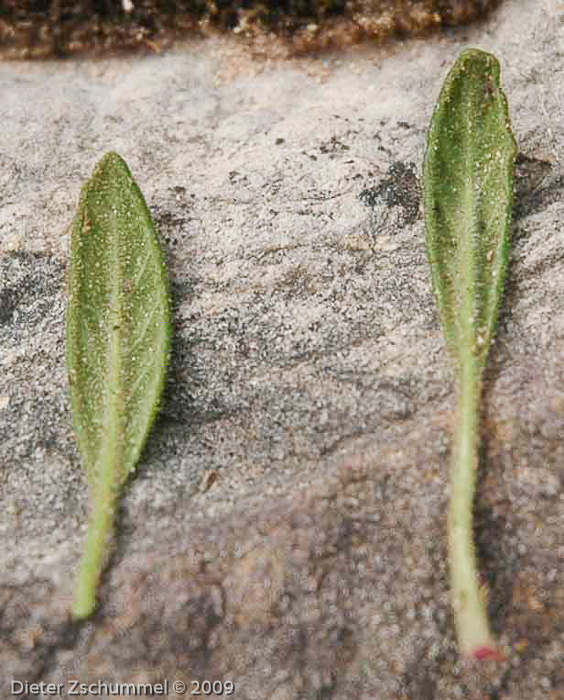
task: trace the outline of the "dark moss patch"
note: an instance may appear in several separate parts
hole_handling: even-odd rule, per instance
[[[411,163],[405,164],[398,161],[391,164],[387,173],[387,177],[376,186],[363,190],[358,197],[365,205],[372,208],[382,205],[388,208],[399,207],[403,210],[402,225],[407,226],[415,222],[419,215],[421,193],[415,172],[415,166]]]
[[[383,40],[388,38],[421,35],[434,28],[464,24],[484,16],[490,10],[499,4],[501,0],[205,0],[22,0],[8,0],[0,4],[0,58],[39,58],[62,57],[74,54],[107,55],[132,51],[160,52],[179,39],[215,31],[230,31],[248,37],[274,32],[287,40],[291,51],[300,53],[341,46],[369,39]]]

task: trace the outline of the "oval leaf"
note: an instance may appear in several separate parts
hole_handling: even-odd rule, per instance
[[[494,333],[508,263],[509,233],[513,201],[513,175],[517,148],[510,124],[506,99],[500,87],[500,68],[496,58],[479,50],[471,49],[462,53],[446,79],[430,125],[424,167],[427,250],[432,270],[433,283],[448,344],[458,358],[470,351],[483,364]]]
[[[163,255],[147,205],[125,162],[116,153],[108,153],[99,164],[91,178],[83,188],[72,234],[69,279],[69,303],[67,319],[67,359],[74,424],[80,451],[89,476],[92,492],[92,511],[88,545],[83,566],[97,582],[102,566],[103,547],[111,532],[115,502],[121,485],[136,465],[157,411],[164,383],[170,343],[170,312],[167,279]],[[91,589],[87,601],[75,606],[75,615],[80,616],[90,615],[94,600]]]

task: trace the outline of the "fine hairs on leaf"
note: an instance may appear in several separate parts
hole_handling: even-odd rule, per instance
[[[474,545],[472,513],[478,464],[480,394],[483,370],[495,330],[508,264],[513,196],[513,180],[517,146],[511,129],[506,98],[501,90],[499,63],[493,55],[470,48],[462,53],[446,78],[430,124],[424,166],[426,243],[434,287],[446,340],[456,365],[458,392],[458,410],[454,441],[448,532],[451,590],[459,646],[462,656],[475,659],[502,658],[491,633],[486,609],[485,590],[480,584]]]
[[[74,426],[80,452],[90,485],[91,503],[87,539],[76,585],[73,614],[76,619],[88,618],[95,610],[97,589],[114,529],[114,519],[121,487],[135,468],[157,412],[164,384],[170,346],[170,306],[164,257],[148,207],[125,162],[117,153],[108,153],[103,158],[82,190],[77,214],[73,225],[69,269],[69,299],[67,315],[67,362]]]

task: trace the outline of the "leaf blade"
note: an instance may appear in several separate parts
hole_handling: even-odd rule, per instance
[[[133,434],[124,451],[126,475],[137,461],[157,409],[164,382],[170,342],[170,311],[168,299],[168,286],[162,251],[145,201],[124,161],[117,154],[111,153],[104,157],[83,190],[72,234],[69,286],[69,311],[67,323],[67,356],[74,416],[79,446],[89,472],[97,463],[104,432],[101,428],[105,425],[113,435],[124,430]],[[146,364],[152,369],[151,380],[140,382],[145,390],[142,396],[131,391],[129,387]],[[115,426],[110,418],[100,421],[100,414],[104,417],[120,404],[123,415]],[[135,354],[141,344],[153,350],[144,354]],[[147,307],[157,310],[151,319]]]
[[[76,617],[87,617],[95,606],[95,591],[103,566],[105,546],[111,534],[115,507],[121,486],[135,467],[157,413],[164,384],[170,348],[170,310],[167,276],[163,254],[148,207],[125,162],[115,153],[108,153],[100,162],[82,191],[72,233],[69,272],[69,301],[67,317],[67,360],[73,417],[78,444],[91,487],[92,501],[89,533],[77,589],[74,611]]]
[[[483,365],[495,331],[497,316],[507,271],[510,227],[513,202],[513,175],[517,146],[511,129],[506,98],[501,89],[499,64],[495,57],[478,50],[470,49],[463,52],[448,75],[431,121],[424,164],[426,240],[434,287],[447,342],[460,363],[460,348],[471,346],[471,351]]]

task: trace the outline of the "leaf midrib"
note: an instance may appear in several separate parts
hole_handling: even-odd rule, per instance
[[[460,242],[458,261],[459,268],[457,278],[459,287],[457,291],[464,303],[459,323],[462,336],[460,346],[460,362],[465,363],[472,359],[475,335],[473,331],[477,320],[474,316],[477,311],[474,304],[475,284],[475,266],[476,262],[475,245],[476,222],[475,217],[475,188],[474,175],[475,171],[473,153],[474,146],[473,129],[471,121],[473,116],[472,107],[472,90],[468,89],[467,94],[466,119],[464,123],[465,127],[464,160],[464,203],[465,211],[461,221],[462,235],[456,236]],[[470,222],[467,229],[464,222]]]
[[[118,217],[114,212],[120,204],[116,201],[112,201],[110,209],[112,213],[109,226],[111,241],[112,266],[111,277],[113,284],[111,288],[108,319],[109,344],[108,351],[108,380],[105,394],[106,398],[104,409],[102,437],[102,448],[100,452],[97,472],[100,479],[99,485],[102,490],[117,489],[124,469],[122,464],[123,446],[119,436],[122,432],[119,406],[121,371],[121,355],[120,351],[123,321],[122,316],[122,298],[119,247],[119,240]]]

